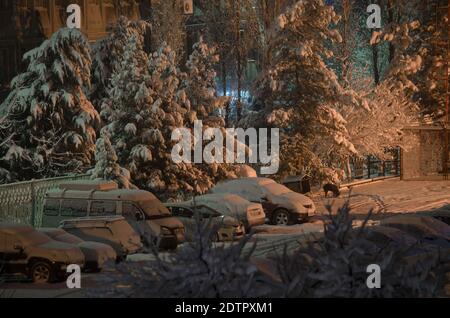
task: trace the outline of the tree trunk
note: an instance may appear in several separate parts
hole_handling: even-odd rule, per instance
[[[378,55],[378,46],[376,45],[372,45],[372,49],[373,67],[373,72],[375,84],[378,85],[380,82],[380,78]]]
[[[227,81],[226,76],[227,78],[226,68],[226,64],[224,60],[222,60],[221,64],[221,68],[222,86],[223,96],[227,96]],[[228,128],[229,118],[230,105],[228,102],[225,107],[225,123]]]
[[[240,121],[242,109],[241,90],[242,82],[242,72],[241,49],[241,45],[240,22],[240,15],[241,11],[240,0],[236,0],[237,5],[236,8],[236,22],[235,20],[236,28],[236,59],[237,65],[236,69],[237,83],[237,94],[236,117],[236,122]]]

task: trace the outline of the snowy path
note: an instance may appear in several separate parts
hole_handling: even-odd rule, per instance
[[[386,209],[384,216],[396,213],[406,213],[449,208],[450,202],[450,181],[401,181],[397,179],[391,179],[353,187],[351,191],[351,196],[350,201],[353,213],[358,214],[366,214],[372,208],[378,212],[378,207],[373,199],[367,196],[377,196],[383,203]],[[326,199],[322,196],[313,197],[317,207],[318,215],[325,212],[325,205],[328,201],[333,203],[333,207],[340,207],[348,197],[350,192],[346,189],[338,199]],[[383,217],[382,215],[375,215],[374,218]]]

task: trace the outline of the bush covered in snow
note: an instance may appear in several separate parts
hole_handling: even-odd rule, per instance
[[[196,222],[195,234],[192,242],[180,246],[176,252],[163,255],[152,249],[154,261],[126,262],[109,269],[115,272],[98,276],[98,287],[88,290],[88,296],[99,297],[149,297],[206,298],[228,297],[232,298],[251,297],[298,297],[302,298],[343,297],[350,298],[381,297],[429,297],[442,296],[444,286],[446,282],[445,275],[449,270],[449,255],[444,253],[423,254],[413,262],[409,257],[412,249],[422,247],[397,244],[381,244],[368,234],[367,222],[371,212],[360,228],[353,228],[354,218],[351,213],[348,202],[335,214],[331,214],[331,206],[327,206],[329,214],[324,223],[324,238],[312,238],[292,251],[287,252],[287,248],[277,256],[269,255],[266,264],[271,264],[261,272],[252,254],[257,245],[250,240],[251,236],[230,245],[219,244],[212,242],[216,229],[209,223]],[[371,264],[378,264],[381,269],[381,288],[371,289],[367,287],[367,267]],[[267,270],[274,270],[269,277]],[[243,249],[245,245],[253,247]]]
[[[0,167],[5,180],[27,180],[34,178],[56,176],[61,174],[81,172],[93,162],[96,137],[95,129],[99,126],[100,120],[99,115],[86,96],[83,89],[90,86],[90,70],[91,62],[89,44],[81,32],[75,29],[67,29],[63,28],[55,33],[38,47],[26,53],[24,57],[28,69],[11,80],[12,91],[0,107],[0,116],[4,116],[0,124],[2,140],[0,144]]]
[[[351,298],[382,297],[386,298],[397,297],[434,297],[442,295],[446,279],[445,275],[450,269],[450,254],[433,252],[429,254],[424,254],[414,261],[408,261],[409,252],[414,248],[421,249],[422,245],[413,246],[391,243],[387,244],[378,242],[368,234],[367,220],[372,216],[370,211],[362,227],[352,229],[354,218],[351,214],[349,202],[340,208],[336,215],[332,214],[332,206],[327,206],[328,214],[324,224],[324,239],[309,241],[292,254],[285,253],[276,259],[279,269],[279,273],[284,285],[282,295],[286,297],[340,297]],[[381,288],[368,289],[367,280],[370,274],[366,271],[370,264],[379,265],[381,270]]]

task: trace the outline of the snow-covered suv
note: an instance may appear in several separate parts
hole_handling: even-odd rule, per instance
[[[54,240],[30,226],[15,224],[0,224],[0,262],[1,274],[8,273],[14,274],[19,273],[25,274],[35,282],[40,283],[50,282],[66,276],[66,270],[68,265],[75,264],[83,268],[85,260],[84,255],[76,245],[60,242]]]
[[[272,224],[283,225],[295,224],[301,222],[306,222],[311,214],[315,213],[315,206],[312,200],[306,196],[295,192],[269,178],[240,178],[226,181],[220,183],[211,189],[212,193],[227,193],[239,195],[249,201],[254,202],[261,203],[264,209],[266,216]]]

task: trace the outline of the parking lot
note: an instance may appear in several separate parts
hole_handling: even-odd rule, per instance
[[[411,213],[436,210],[438,209],[450,211],[450,182],[440,181],[401,181],[396,178],[358,186],[343,191],[339,199],[324,198],[322,193],[314,194],[313,199],[317,208],[317,213],[312,217],[311,222],[285,227],[268,225],[256,226],[252,242],[257,241],[257,246],[253,256],[262,259],[265,255],[278,251],[286,244],[294,248],[303,237],[312,233],[317,233],[323,231],[323,225],[322,221],[326,212],[325,205],[331,203],[335,209],[340,206],[349,198],[353,212],[357,218],[355,225],[362,221],[369,210],[374,209],[372,220],[374,224],[380,219],[400,213]],[[38,285],[26,282],[8,282],[3,284],[0,293],[0,297],[82,297],[82,290],[68,290],[64,283]],[[93,287],[95,274],[82,274],[82,288]],[[134,261],[146,260],[153,256],[147,255],[137,255],[131,258]]]

